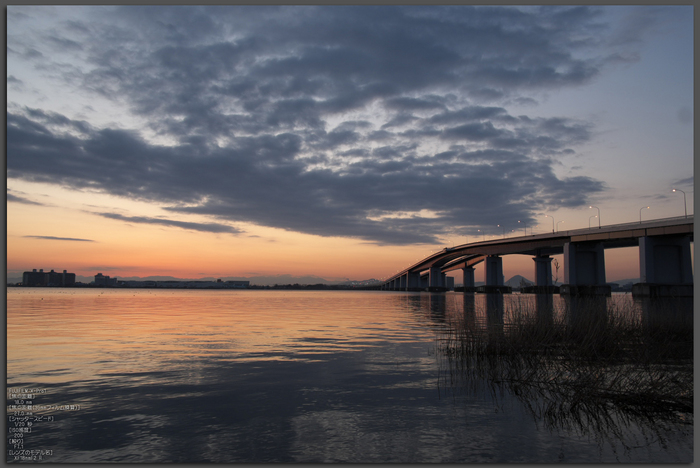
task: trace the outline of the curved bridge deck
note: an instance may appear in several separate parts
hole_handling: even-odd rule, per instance
[[[552,255],[565,254],[565,277],[576,277],[577,270],[581,280],[572,284],[604,285],[604,267],[602,253],[603,249],[640,246],[640,261],[647,264],[647,271],[641,271],[642,282],[655,282],[643,280],[665,275],[665,283],[688,283],[687,271],[690,263],[689,242],[693,241],[694,216],[653,220],[640,223],[630,223],[526,236],[521,236],[462,244],[433,254],[390,277],[384,283],[384,289],[415,289],[416,285],[410,285],[409,276],[419,275],[427,270],[434,275],[438,272],[443,275],[449,271],[469,269],[488,258],[514,254],[528,255],[545,260]],[[649,265],[658,254],[671,256],[682,271],[680,275],[659,270],[661,265]],[[549,282],[543,277],[538,279],[538,286],[551,286],[551,272]],[[429,287],[444,287],[440,280],[430,279]],[[682,258],[677,259],[673,246],[680,246]],[[486,284],[499,285],[499,280],[489,281],[488,274]],[[598,273],[595,279],[587,271],[592,269]],[[591,255],[595,256],[592,266],[590,259]],[[650,250],[646,256],[642,249]],[[602,278],[599,272],[602,266]],[[687,242],[688,248],[683,247]]]

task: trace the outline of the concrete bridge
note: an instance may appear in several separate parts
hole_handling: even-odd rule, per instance
[[[610,295],[610,286],[606,285],[604,249],[639,246],[641,283],[634,285],[633,293],[643,295],[665,295],[692,296],[693,284],[692,264],[690,244],[693,240],[694,216],[606,226],[469,243],[446,249],[431,255],[387,279],[380,288],[384,290],[416,291],[421,290],[446,291],[446,272],[462,270],[465,291],[474,291],[474,265],[485,262],[485,287],[480,287],[479,292],[501,292],[505,289],[502,268],[502,256],[515,254],[532,256],[534,261],[535,283],[534,292],[553,292],[551,255],[564,254],[564,283],[559,290],[563,294]]]

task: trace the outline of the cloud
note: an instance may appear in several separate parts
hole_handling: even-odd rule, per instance
[[[10,202],[26,204],[33,205],[44,206],[43,204],[33,201],[29,200],[25,198],[14,195],[10,193],[7,193],[7,202],[10,203]]]
[[[75,41],[69,39],[51,36],[49,36],[48,39],[49,41],[54,43],[54,44],[58,50],[71,49],[82,50],[83,46],[79,43]]]
[[[158,218],[131,216],[126,216],[114,213],[94,213],[103,217],[132,223],[151,224],[182,228],[182,229],[214,233],[226,233],[237,234],[242,232],[242,231],[227,225],[215,223],[198,223]]]
[[[686,186],[691,188],[694,187],[694,177],[691,176],[691,177],[678,180],[675,181],[673,185],[676,186]]]
[[[10,75],[8,76],[7,77],[7,84],[11,86],[19,87],[23,87],[23,82],[15,77],[11,75]]]
[[[471,148],[468,141],[449,152],[424,153],[417,142],[409,138],[399,138],[400,142],[369,150],[371,129],[363,130],[345,141],[356,147],[365,147],[370,152],[352,151],[345,156],[315,159],[316,166],[309,166],[303,156],[304,136],[285,133],[236,139],[228,148],[214,148],[202,142],[173,147],[150,144],[133,132],[117,130],[89,130],[79,138],[61,129],[77,128],[75,123],[54,118],[51,125],[64,125],[51,130],[41,122],[10,113],[8,117],[8,177],[55,183],[70,187],[100,189],[116,195],[158,203],[171,212],[209,215],[234,222],[242,221],[325,236],[348,236],[381,243],[432,242],[449,228],[451,221],[458,219],[461,226],[474,226],[492,223],[494,211],[523,220],[544,206],[583,206],[587,196],[604,188],[601,183],[589,178],[559,179],[553,174],[553,161],[531,156],[526,149],[546,147],[560,149],[571,136],[567,124],[545,125],[537,121],[534,126],[548,129],[549,139],[544,143],[535,138],[521,142],[522,148],[511,150],[498,149],[497,139],[506,130],[498,131],[493,124],[486,125],[480,142],[488,146],[482,149]],[[132,222],[153,223],[212,232],[238,232],[229,226],[207,225],[152,218],[127,217],[102,213],[106,217]],[[424,209],[445,213],[441,219],[369,219],[372,212],[409,212]],[[465,212],[461,200],[467,200],[475,207]],[[527,121],[522,133],[531,132],[532,121]]]
[[[96,242],[96,241],[88,239],[72,238],[58,237],[50,236],[37,236],[27,235],[22,237],[27,238],[32,238],[37,239],[52,240],[67,241],[90,242]]]
[[[65,83],[77,84],[85,96],[96,95],[122,104],[149,128],[101,126],[44,109],[7,107],[7,178],[102,190],[114,195],[153,203],[176,215],[201,214],[229,223],[245,222],[324,236],[345,236],[382,244],[432,243],[454,229],[466,233],[510,219],[533,220],[538,211],[587,205],[587,198],[606,189],[604,183],[589,177],[560,178],[553,170],[560,156],[575,153],[578,146],[592,141],[593,123],[567,118],[512,114],[507,103],[537,104],[530,94],[584,85],[614,65],[609,56],[630,51],[630,42],[613,29],[599,7],[347,6],[144,7],[125,6],[89,9],[90,17],[70,17],[72,27],[56,27],[48,37],[23,25],[22,31],[8,24],[16,50],[35,50],[48,59],[56,43],[74,41],[75,47],[64,50],[83,66],[71,66],[64,76]],[[123,221],[166,225],[209,232],[240,232],[230,226],[99,213]],[[404,214],[423,212],[439,213],[434,218]],[[62,68],[50,67],[59,79]],[[31,17],[32,8],[17,9]]]

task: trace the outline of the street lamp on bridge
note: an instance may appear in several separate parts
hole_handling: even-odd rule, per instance
[[[599,216],[595,215],[592,215],[594,216],[589,217],[589,230],[591,227],[591,220],[592,218],[596,218]]]
[[[505,227],[503,227],[503,238],[505,238]],[[499,224],[496,226],[501,227],[501,225]]]
[[[524,227],[524,234],[527,235],[526,231],[527,227],[525,223],[522,223]],[[516,222],[521,223],[521,221],[519,220]]]
[[[684,197],[684,204],[685,214],[685,218],[687,218],[687,210],[686,197],[686,193],[683,191],[679,189],[674,189],[671,191],[675,192],[679,191],[679,192],[683,193]]]
[[[600,209],[598,207],[594,206],[590,205],[592,206],[589,206],[589,209],[594,208],[596,208],[598,212],[598,216],[599,224],[599,230],[601,227],[601,223],[600,225],[601,220],[600,215]],[[590,219],[589,220],[590,222]]]
[[[553,227],[552,232],[555,233],[555,221],[553,216],[545,215],[545,217],[549,217],[552,218]]]
[[[558,231],[558,224],[561,223],[565,222],[563,221],[559,221],[559,222],[558,221],[556,225],[557,229],[557,233]]]
[[[642,223],[642,210],[645,209],[651,209],[649,208],[651,207],[648,206],[640,208],[639,216],[640,224]]]

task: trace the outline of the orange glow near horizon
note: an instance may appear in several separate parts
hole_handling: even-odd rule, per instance
[[[317,236],[240,223],[234,226],[244,232],[238,234],[202,232],[171,226],[124,221],[100,216],[100,212],[121,212],[130,217],[140,216],[152,219],[173,219],[173,215],[147,203],[125,200],[98,193],[82,193],[44,185],[23,183],[18,188],[42,194],[34,197],[37,204],[7,203],[7,277],[21,276],[22,272],[37,269],[61,271],[67,270],[80,276],[93,276],[98,272],[115,277],[173,276],[178,278],[279,276],[315,276],[330,280],[360,280],[386,278],[446,246],[439,245],[383,246],[349,238]],[[606,249],[606,276],[609,281],[639,277],[638,248]],[[510,255],[502,257],[505,280],[520,274],[530,281],[534,281],[534,263],[528,255]],[[475,273],[475,281],[483,281],[483,266],[477,265]],[[564,281],[563,258],[556,256],[560,264],[559,281]],[[195,222],[210,223],[212,218],[198,217]],[[462,283],[461,273],[453,271],[456,283]],[[90,200],[89,205],[79,200]]]
[[[53,206],[7,203],[7,274],[14,277],[32,269],[65,270],[83,276],[92,276],[99,272],[107,275],[121,277],[171,276],[184,278],[274,276],[279,275],[305,276],[310,275],[328,278],[370,279],[387,275],[390,270],[403,268],[416,257],[421,258],[436,250],[436,246],[380,246],[355,239],[334,237],[322,237],[245,224],[235,226],[245,232],[238,234],[201,232],[156,224],[136,223],[105,218],[96,214],[94,206],[76,207],[61,190],[57,188]],[[139,212],[131,215],[155,218],[163,214],[152,210],[146,214]],[[101,203],[112,196],[95,195]],[[131,203],[130,209],[140,209],[137,203]],[[101,211],[116,211],[102,206]],[[122,200],[106,200],[114,204]],[[204,218],[199,222],[212,222]]]

